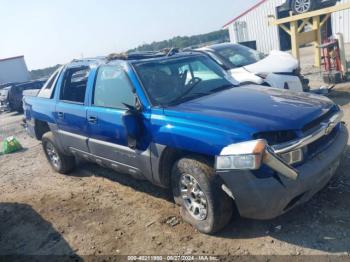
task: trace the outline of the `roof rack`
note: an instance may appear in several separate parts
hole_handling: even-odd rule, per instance
[[[89,62],[95,62],[100,61],[106,59],[104,56],[98,56],[100,57],[84,58],[78,59],[74,59],[70,62],[72,63],[76,63]]]
[[[176,54],[179,53],[179,49],[175,48],[166,48],[168,49],[163,49],[159,51],[138,51],[127,53],[114,53],[107,56],[107,60],[109,61],[116,60],[136,60],[149,59],[154,58],[171,56]]]

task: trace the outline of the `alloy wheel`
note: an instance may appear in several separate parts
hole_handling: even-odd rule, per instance
[[[191,216],[197,220],[202,221],[206,219],[208,214],[208,202],[205,193],[201,189],[197,180],[192,176],[188,174],[183,174],[180,179],[180,188],[181,196],[184,202],[184,204]]]
[[[294,6],[294,10],[298,13],[300,14],[303,13],[310,11],[311,5],[311,1],[313,0],[295,0]]]
[[[61,160],[55,148],[52,143],[48,142],[47,141],[46,147],[46,151],[49,159],[51,163],[55,168],[59,169],[59,168],[61,164]]]

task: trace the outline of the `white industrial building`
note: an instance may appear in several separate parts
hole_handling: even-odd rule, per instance
[[[267,54],[270,51],[275,49],[280,50],[285,50],[290,49],[283,46],[286,41],[282,41],[283,32],[276,26],[269,26],[268,21],[268,16],[273,15],[277,18],[277,12],[276,8],[284,3],[286,0],[260,0],[257,4],[243,13],[233,19],[223,26],[224,28],[229,30],[230,38],[231,42],[236,43],[248,42],[251,45],[256,46],[256,49]],[[345,10],[332,14],[330,25],[332,29],[333,34],[340,33],[344,34],[344,39],[346,43],[350,43],[350,10]],[[340,3],[350,2],[350,0],[341,0]]]
[[[0,59],[0,85],[3,84],[13,82],[24,82],[30,80],[30,76],[24,59],[24,56],[15,56],[17,57],[13,57],[2,59]]]

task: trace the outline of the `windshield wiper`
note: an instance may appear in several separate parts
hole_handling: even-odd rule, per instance
[[[174,100],[167,104],[167,106],[172,106],[177,105],[190,100],[201,97],[209,95],[211,93],[193,93],[193,94],[186,96],[182,96]]]
[[[169,106],[177,105],[190,100],[201,97],[205,96],[221,91],[233,88],[236,85],[230,84],[226,84],[228,85],[223,85],[216,88],[208,92],[202,92],[194,93],[190,95],[183,95],[167,104]]]

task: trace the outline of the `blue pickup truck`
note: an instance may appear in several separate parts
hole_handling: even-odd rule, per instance
[[[239,86],[232,78],[207,56],[197,53],[183,52],[178,54],[140,53],[74,61],[56,71],[36,96],[24,98],[24,110],[28,132],[41,141],[48,160],[55,171],[66,174],[74,168],[76,158],[82,158],[140,179],[146,179],[161,187],[172,189],[175,202],[180,206],[181,214],[185,220],[204,233],[215,233],[230,221],[235,205],[242,217],[257,219],[271,219],[308,200],[326,185],[335,173],[340,163],[348,141],[348,132],[343,122],[341,109],[327,98],[310,94],[294,93],[282,90],[254,85]]]

